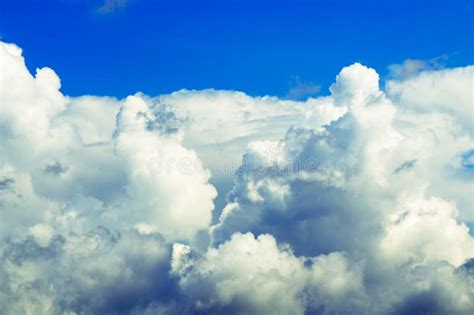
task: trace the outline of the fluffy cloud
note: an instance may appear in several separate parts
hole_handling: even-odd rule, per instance
[[[316,309],[320,307],[322,300],[327,311],[334,312],[348,311],[352,307],[362,304],[357,298],[364,299],[362,277],[359,269],[348,262],[345,256],[339,253],[313,258],[295,257],[288,246],[279,246],[271,235],[264,234],[256,238],[250,233],[244,234],[236,233],[225,243],[215,249],[211,249],[201,258],[194,258],[189,248],[175,247],[173,254],[173,273],[180,277],[180,285],[186,294],[193,297],[193,302],[197,311],[205,313],[270,314],[280,313],[291,314],[302,314],[307,309]],[[348,298],[346,305],[338,305],[338,300]]]
[[[409,109],[423,113],[429,113],[436,111],[446,113],[457,120],[459,125],[464,127],[472,136],[474,115],[472,109],[473,104],[472,91],[474,88],[474,66],[469,66],[464,68],[448,69],[433,71],[424,71],[414,76],[400,81],[394,80],[387,82],[387,92],[389,96],[395,100],[400,107]]]
[[[150,225],[160,231],[173,238],[190,239],[201,229],[205,229],[211,224],[211,213],[214,207],[213,199],[216,195],[215,188],[208,183],[210,175],[202,166],[195,152],[184,148],[180,143],[180,134],[163,125],[161,121],[156,121],[157,117],[152,114],[144,101],[138,97],[128,97],[117,116],[116,142],[114,150],[118,157],[124,159],[127,179],[126,193],[129,197],[124,202],[124,206],[133,210],[127,213],[127,221]]]
[[[236,185],[228,197],[229,201],[217,225],[213,227],[215,240],[218,244],[237,231],[250,231],[256,233],[272,233],[278,240],[290,243],[298,254],[313,255],[342,250],[355,253],[370,250],[370,244],[384,238],[385,233],[392,235],[395,229],[404,226],[413,233],[411,237],[405,231],[401,231],[398,240],[406,239],[401,247],[388,246],[402,255],[406,254],[406,247],[411,245],[423,229],[424,221],[429,218],[433,221],[426,227],[431,230],[426,236],[424,249],[414,249],[417,254],[444,259],[458,266],[474,255],[473,241],[465,226],[456,221],[458,211],[456,204],[434,198],[431,194],[439,188],[438,177],[431,175],[435,169],[444,172],[446,167],[461,168],[455,162],[463,152],[472,147],[472,140],[467,133],[459,131],[455,140],[449,129],[434,131],[434,139],[430,141],[432,117],[424,118],[414,117],[409,113],[397,113],[397,107],[378,89],[378,76],[374,70],[356,64],[342,70],[331,89],[334,105],[347,108],[347,113],[321,130],[295,127],[289,130],[284,140],[275,144],[259,142],[250,144],[244,157],[241,168],[236,177]],[[437,222],[449,222],[451,231],[441,235],[434,235],[437,228],[433,224]],[[399,200],[409,193],[416,195],[400,207]],[[448,242],[453,250],[459,246],[457,255],[447,249],[440,253],[440,248],[447,248]],[[434,119],[439,124],[450,119],[435,115]],[[417,221],[412,224],[403,221],[406,217]],[[397,221],[396,227],[382,223]],[[402,214],[395,212],[402,206]],[[467,207],[465,211],[470,212],[473,208]]]
[[[434,197],[427,199],[421,198],[417,196],[405,196],[397,207],[401,210],[393,215],[386,227],[386,233],[381,243],[382,250],[390,257],[407,260],[418,263],[423,263],[429,261],[447,261],[456,266],[463,264],[466,260],[474,256],[474,239],[469,235],[467,225],[456,223],[456,217],[458,212],[454,204],[442,200]]]
[[[473,67],[439,70],[418,70],[406,76],[393,76],[382,91],[376,71],[356,63],[341,70],[330,90],[330,95],[300,102],[268,97],[252,97],[236,91],[183,91],[152,97],[138,93],[121,100],[110,97],[85,96],[74,98],[61,95],[59,77],[49,68],[38,69],[33,77],[27,69],[18,46],[0,43],[0,88],[0,275],[0,308],[10,313],[44,314],[83,313],[172,314],[176,313],[343,314],[351,313],[390,314],[431,313],[470,314],[474,309],[474,240],[465,222],[473,222],[472,193],[472,85]]]
[[[3,279],[0,291],[0,303],[2,310],[10,314],[54,314],[73,313],[78,314],[129,313],[161,310],[153,313],[172,314],[177,301],[173,299],[178,295],[172,291],[176,285],[174,280],[169,277],[171,248],[160,235],[152,234],[144,235],[134,231],[112,233],[101,226],[85,234],[64,236],[57,235],[44,246],[38,244],[34,238],[28,238],[20,242],[5,241],[2,246],[0,275]]]

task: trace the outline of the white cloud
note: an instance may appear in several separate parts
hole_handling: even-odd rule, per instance
[[[322,299],[328,311],[340,311],[353,305],[353,301],[345,300],[349,303],[343,306],[338,305],[337,301],[348,296],[364,297],[360,270],[351,266],[344,256],[337,253],[308,260],[303,257],[295,257],[288,247],[278,245],[272,235],[261,235],[256,238],[251,233],[243,234],[238,233],[231,236],[230,240],[215,249],[211,249],[201,258],[193,258],[188,250],[180,246],[175,248],[173,264],[173,273],[180,276],[180,285],[186,293],[194,297],[193,303],[196,309],[205,312],[227,312],[241,314],[255,313],[262,314],[284,313],[289,314],[303,314],[306,309],[319,307]],[[310,263],[311,267],[306,267],[304,263]]]
[[[119,233],[112,233],[103,227],[99,227],[85,234],[64,236],[56,235],[45,247],[30,239],[17,242],[6,241],[2,246],[0,276],[7,275],[0,291],[0,303],[3,311],[12,314],[28,314],[103,313],[134,312],[141,313],[148,309],[161,307],[170,310],[165,314],[172,314],[176,311],[173,291],[174,281],[168,276],[171,248],[158,234],[143,235],[133,231],[123,231]]]
[[[473,130],[474,113],[473,112],[474,101],[472,93],[474,89],[474,66],[462,67],[464,68],[447,69],[435,71],[424,71],[413,77],[399,81],[395,80],[387,82],[386,86],[388,95],[395,100],[400,107],[409,109],[421,113],[431,113],[437,111],[448,114],[459,122],[459,126],[464,127],[472,136]]]
[[[126,193],[128,197],[123,200],[124,207],[133,210],[116,219],[123,220],[127,217],[127,223],[146,223],[154,226],[160,231],[171,238],[184,239],[192,239],[198,231],[206,229],[211,224],[211,214],[214,207],[213,200],[216,195],[215,188],[208,183],[210,175],[202,166],[199,159],[194,151],[186,149],[180,143],[182,137],[178,134],[163,134],[149,128],[149,124],[154,118],[147,105],[140,97],[127,97],[117,117],[116,143],[114,149],[117,156],[125,161],[125,169],[127,180]]]
[[[331,95],[299,102],[269,97],[252,97],[236,91],[182,91],[154,97],[138,94],[119,100],[108,97],[85,96],[74,98],[61,95],[59,77],[49,68],[38,69],[35,76],[29,74],[18,46],[0,43],[1,72],[0,89],[0,275],[0,308],[11,313],[177,313],[296,313],[409,313],[416,309],[431,313],[473,313],[474,281],[473,269],[474,241],[464,221],[473,222],[471,154],[474,147],[472,127],[472,67],[432,71],[418,70],[409,76],[395,77],[381,91],[377,72],[358,63],[342,69],[330,89]]]
[[[433,197],[426,199],[416,196],[403,196],[398,204],[399,211],[391,216],[386,228],[386,234],[381,242],[381,246],[386,255],[402,262],[423,263],[437,261],[447,261],[456,266],[460,266],[468,259],[474,257],[474,238],[469,235],[467,226],[456,222],[458,211],[453,203],[447,202],[441,199]]]
[[[378,77],[374,70],[356,64],[342,70],[331,89],[334,103],[349,110],[342,118],[321,130],[292,128],[278,147],[278,152],[270,153],[271,160],[262,155],[264,143],[256,142],[250,145],[244,157],[240,172],[235,177],[236,184],[228,199],[232,206],[227,208],[218,225],[213,227],[215,240],[217,244],[236,231],[252,231],[256,233],[272,233],[278,240],[288,242],[300,253],[314,255],[330,250],[358,251],[377,239],[383,222],[396,211],[398,197],[414,191],[420,191],[423,199],[423,194],[431,195],[446,185],[447,176],[442,176],[442,184],[437,174],[446,172],[447,167],[460,168],[452,164],[461,154],[473,145],[469,135],[453,128],[449,117],[435,114],[418,117],[406,112],[397,112],[397,107],[378,88]],[[455,238],[443,241],[433,235],[427,236],[427,247],[432,249],[426,256],[434,255],[442,242],[462,244],[457,255],[447,254],[436,259],[445,259],[458,266],[471,256],[472,238],[465,227],[456,222],[457,212],[434,212],[435,219],[444,222],[450,218]],[[460,188],[467,184],[463,180],[449,179]],[[431,131],[435,124],[439,126],[444,123],[446,127],[440,130]],[[400,254],[406,249],[406,244],[399,247]],[[465,206],[464,212],[472,211],[471,206]],[[374,234],[369,235],[364,231],[373,230]],[[280,189],[271,189],[276,183]],[[286,227],[289,221],[294,224],[290,227]],[[467,193],[458,199],[467,198]],[[272,148],[269,142],[265,147]],[[357,247],[354,241],[361,242]],[[417,253],[421,254],[422,250],[418,248]],[[420,209],[412,208],[414,213]],[[419,229],[415,226],[413,233]]]

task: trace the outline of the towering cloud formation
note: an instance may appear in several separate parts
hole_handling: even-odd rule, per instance
[[[473,144],[472,95],[474,67],[429,71],[393,79],[386,83],[386,91],[380,90],[378,73],[358,63],[341,70],[327,97],[298,102],[269,97],[251,97],[239,92],[210,90],[177,92],[156,97],[139,94],[122,99],[88,96],[73,98],[62,95],[58,76],[49,68],[38,69],[34,77],[29,73],[17,45],[0,43],[0,239],[0,308],[8,313],[47,314],[125,314],[219,314],[338,314],[357,313],[380,314],[471,314],[474,310],[474,240],[465,222],[473,222]]]
[[[214,208],[213,199],[216,195],[214,187],[208,184],[209,172],[204,170],[198,158],[194,152],[183,147],[180,142],[180,134],[172,126],[168,126],[169,114],[161,120],[160,114],[152,113],[146,103],[140,97],[128,97],[117,116],[117,125],[114,152],[121,159],[125,161],[125,171],[127,179],[126,191],[127,197],[122,206],[130,209],[121,220],[134,221],[140,224],[145,224],[151,228],[156,229],[173,239],[190,239],[201,229],[206,229],[211,222],[211,212]]]

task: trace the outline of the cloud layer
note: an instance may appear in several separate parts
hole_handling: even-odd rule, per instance
[[[381,91],[378,72],[358,63],[341,69],[327,96],[301,101],[282,100],[275,97],[251,97],[240,92],[211,90],[183,91],[152,97],[138,93],[121,100],[97,96],[69,97],[60,93],[60,80],[52,69],[41,68],[33,76],[26,68],[20,47],[0,42],[0,239],[0,309],[13,314],[234,314],[471,314],[474,310],[474,240],[466,223],[474,222],[473,193],[473,66],[453,69],[415,71],[407,75],[394,74]]]

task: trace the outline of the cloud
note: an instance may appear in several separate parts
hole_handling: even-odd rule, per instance
[[[425,71],[406,79],[388,81],[386,87],[388,95],[403,109],[408,108],[417,112],[423,112],[425,113],[438,111],[444,113],[457,120],[459,124],[472,134],[472,122],[474,118],[472,110],[473,101],[471,92],[474,87],[473,72],[473,66],[468,66],[463,68],[447,69],[435,71]],[[423,97],[418,96],[423,95]]]
[[[155,117],[143,100],[138,97],[131,96],[127,98],[117,116],[117,128],[115,132],[115,141],[114,152],[124,163],[127,183],[125,189],[129,198],[122,201],[125,208],[134,209],[134,213],[127,213],[128,221],[138,224],[146,223],[153,226],[171,238],[182,239],[192,239],[198,231],[206,229],[211,224],[211,214],[214,207],[213,200],[216,196],[216,189],[208,183],[210,173],[202,167],[200,160],[194,151],[184,148],[180,143],[181,136],[175,132],[167,133],[168,128],[164,127]],[[150,128],[150,122],[159,126]]]
[[[302,82],[300,77],[299,76],[295,76],[291,81],[291,86],[288,92],[288,97],[291,99],[295,99],[297,100],[313,96],[317,94],[321,91],[321,85],[309,82]]]
[[[414,76],[424,71],[431,70],[441,70],[444,66],[442,62],[449,57],[445,56],[441,56],[427,60],[413,59],[405,59],[402,63],[398,64],[392,64],[388,66],[388,76],[392,78],[399,79],[406,79],[410,77]]]
[[[113,233],[102,227],[98,227],[85,234],[56,235],[45,245],[38,244],[35,238],[28,238],[22,241],[7,241],[2,245],[0,274],[7,276],[0,290],[0,299],[2,310],[8,313],[52,314],[77,313],[97,314],[102,313],[142,313],[148,310],[161,309],[163,314],[171,314],[175,312],[175,305],[173,289],[176,284],[169,276],[171,248],[160,235],[152,234],[143,235],[135,231],[125,231]]]
[[[305,310],[320,307],[320,298],[325,300],[324,307],[330,312],[348,311],[351,306],[360,301],[351,301],[364,297],[363,292],[362,277],[359,269],[351,264],[343,254],[337,253],[310,259],[294,256],[289,247],[279,246],[271,235],[263,234],[256,238],[250,233],[244,234],[236,233],[225,243],[215,249],[210,249],[202,258],[193,258],[190,251],[179,247],[173,251],[173,273],[180,276],[180,285],[184,292],[193,297],[194,306],[199,312],[210,313],[232,313],[245,314],[249,313],[268,314],[280,313],[291,314],[303,314]],[[345,305],[338,305],[337,300],[349,297]]]
[[[127,5],[129,1],[130,0],[104,0],[104,1],[101,6],[98,7],[97,12],[103,14],[109,14],[115,12],[115,11],[124,9]]]
[[[322,314],[408,314],[420,311],[436,314],[470,314],[474,309],[474,275],[471,267],[474,254],[474,240],[468,227],[474,220],[472,205],[472,154],[474,145],[470,115],[473,67],[432,70],[418,68],[408,76],[393,77],[381,90],[377,71],[357,63],[341,69],[327,96],[298,101],[268,97],[251,97],[241,92],[212,90],[195,91],[183,90],[165,95],[149,96],[139,93],[120,99],[93,96],[67,97],[60,92],[60,79],[51,68],[41,68],[33,76],[26,68],[20,47],[0,42],[1,69],[0,88],[0,245],[0,308],[9,313],[44,314],[86,313],[91,314],[196,314],[218,313],[241,314],[309,313]]]
[[[342,70],[331,89],[335,106],[342,106],[348,109],[346,114],[320,131],[304,128],[292,128],[278,145],[279,151],[261,150],[262,142],[250,144],[244,156],[241,168],[235,177],[236,185],[228,197],[229,204],[224,210],[219,222],[213,229],[215,243],[219,243],[238,231],[250,231],[256,233],[271,233],[280,241],[288,242],[298,254],[313,255],[341,250],[359,252],[369,244],[383,237],[381,222],[387,221],[395,212],[400,199],[407,194],[414,194],[409,205],[420,205],[422,212],[432,213],[440,222],[453,217],[453,233],[459,233],[456,240],[430,236],[425,250],[416,249],[428,257],[439,252],[437,241],[460,247],[461,258],[446,250],[444,258],[457,266],[472,255],[472,240],[465,226],[454,221],[459,212],[456,206],[442,206],[454,208],[446,212],[430,209],[430,192],[438,188],[437,180],[427,173],[440,166],[440,172],[473,144],[466,133],[461,132],[457,141],[451,140],[449,128],[437,132],[436,141],[430,140],[431,122],[419,122],[420,130],[411,136],[411,126],[407,128],[395,124],[413,117],[399,111],[378,87],[378,77],[374,70],[356,64]],[[416,159],[417,163],[403,173],[395,171],[410,163]],[[415,234],[422,228],[416,224],[409,224]],[[439,150],[444,146],[452,149],[441,154]],[[402,255],[406,254],[406,246],[401,246],[399,250]],[[270,148],[270,143],[262,146]],[[375,234],[367,234],[371,229]],[[472,210],[467,206],[466,213]],[[462,181],[458,187],[466,184]],[[292,221],[291,227],[286,226]]]

